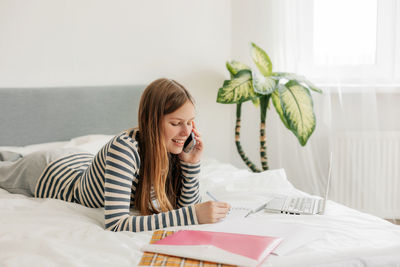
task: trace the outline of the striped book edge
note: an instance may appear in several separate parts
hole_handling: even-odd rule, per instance
[[[149,252],[144,252],[142,257],[138,265],[139,266],[156,266],[189,267],[234,267],[234,265],[230,265],[198,260],[179,257],[161,254]],[[150,245],[174,233],[174,231],[158,230],[154,232],[150,241]]]

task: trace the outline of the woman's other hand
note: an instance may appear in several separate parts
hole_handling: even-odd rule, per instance
[[[227,203],[223,202],[212,201],[208,201],[206,202],[201,203],[194,205],[195,209],[197,218],[199,223],[202,224],[213,223],[217,222],[226,217],[229,211],[231,206]]]
[[[194,121],[193,122],[193,127],[192,131],[193,131],[196,142],[196,144],[193,148],[189,153],[187,153],[183,151],[179,154],[179,157],[182,161],[194,164],[198,163],[201,159],[201,157],[203,150],[203,144],[201,136],[201,134],[196,128]]]

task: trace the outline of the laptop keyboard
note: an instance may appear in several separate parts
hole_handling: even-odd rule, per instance
[[[313,213],[316,207],[320,201],[317,201],[320,199],[308,198],[287,198],[284,204],[283,203],[282,211],[286,212],[300,212]]]

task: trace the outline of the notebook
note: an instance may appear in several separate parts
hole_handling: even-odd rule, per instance
[[[229,233],[205,231],[187,230],[181,230],[154,243],[146,245],[141,248],[142,251],[153,252],[182,257],[222,263],[227,264],[250,266],[259,266],[273,250],[279,245],[282,240],[281,238],[264,236]]]
[[[204,261],[186,258],[172,256],[163,254],[148,252],[144,252],[137,266],[158,266],[181,267],[236,267],[236,265],[230,265],[222,264],[214,262]],[[150,241],[150,245],[174,233],[174,231],[158,230],[154,231]]]
[[[331,151],[330,155],[328,179],[325,191],[325,195],[324,199],[319,198],[307,197],[282,197],[280,198],[276,197],[269,201],[265,205],[264,210],[268,212],[278,212],[288,214],[293,214],[298,215],[302,214],[309,215],[320,214],[324,214],[326,206],[332,173],[332,166],[333,156]]]

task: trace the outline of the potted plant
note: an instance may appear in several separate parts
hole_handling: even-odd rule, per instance
[[[238,152],[240,156],[247,166],[254,172],[260,172],[268,169],[266,145],[265,124],[267,112],[271,100],[283,123],[297,138],[300,144],[304,147],[315,128],[316,124],[316,120],[314,112],[311,91],[322,93],[323,92],[304,77],[296,74],[283,72],[273,72],[271,60],[265,51],[253,43],[251,43],[251,57],[257,68],[251,68],[244,64],[234,60],[226,63],[227,68],[230,73],[231,79],[224,81],[223,85],[218,91],[217,102],[225,104],[236,104],[236,116],[235,141]],[[241,104],[250,100],[260,108],[260,155],[262,170],[252,163],[245,154],[240,143]]]

